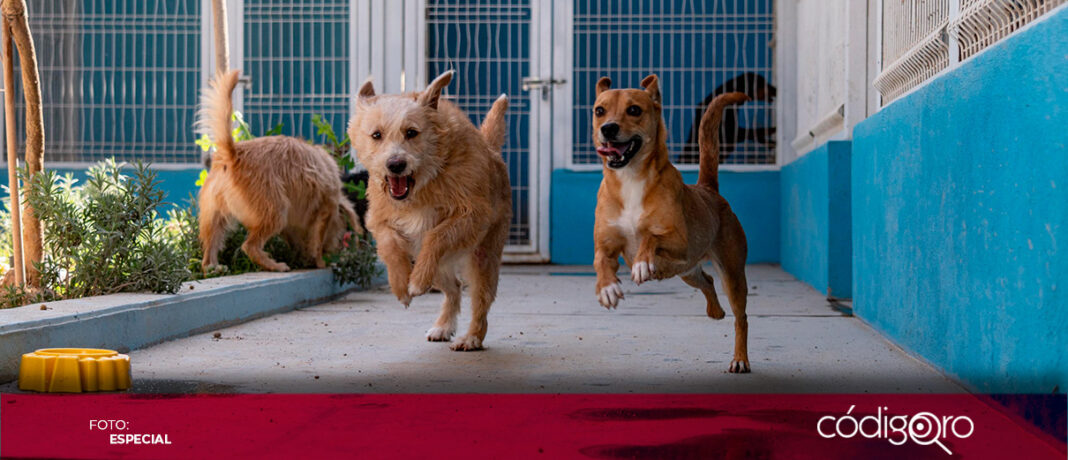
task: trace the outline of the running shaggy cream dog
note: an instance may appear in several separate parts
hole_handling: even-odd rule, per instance
[[[453,73],[448,72],[438,77],[421,93],[376,96],[370,80],[360,88],[354,116],[348,132],[360,161],[369,171],[367,226],[376,240],[379,257],[386,264],[392,293],[407,306],[413,297],[424,294],[433,286],[446,294],[439,317],[427,333],[428,341],[448,341],[456,332],[463,281],[469,284],[472,301],[472,318],[467,332],[452,343],[451,348],[460,351],[481,350],[488,326],[487,315],[496,294],[500,265],[511,217],[511,192],[507,169],[500,152],[506,136],[505,115],[508,99],[503,95],[494,103],[479,130],[457,106],[441,98],[441,92],[451,81]]]

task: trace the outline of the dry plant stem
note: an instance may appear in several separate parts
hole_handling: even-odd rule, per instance
[[[221,74],[229,71],[229,53],[227,21],[226,0],[212,0],[216,63],[216,74]]]
[[[0,24],[0,42],[3,48],[2,56],[3,62],[5,113],[7,144],[8,175],[11,209],[11,233],[13,253],[13,263],[14,277],[16,286],[21,286],[24,282],[22,251],[21,224],[20,217],[21,204],[18,191],[16,130],[14,93],[11,89],[14,85],[13,53],[11,32],[5,19],[1,19]]]
[[[26,108],[26,162],[29,181],[43,169],[43,157],[44,139],[39,82],[38,65],[34,45],[26,15],[26,4],[24,0],[2,0],[2,12],[13,38],[19,54]],[[40,287],[40,275],[34,264],[42,261],[42,231],[40,223],[32,207],[26,206],[22,216],[26,279],[28,285],[33,288]],[[29,183],[24,183],[24,187],[29,187]]]

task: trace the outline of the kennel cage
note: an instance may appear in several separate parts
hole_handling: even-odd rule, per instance
[[[747,74],[755,77],[737,90],[773,92],[773,0],[628,0],[624,1],[480,0],[226,0],[230,8],[231,62],[246,78],[234,101],[257,135],[281,124],[281,133],[322,141],[310,119],[319,113],[342,135],[348,122],[353,91],[369,72],[404,82],[399,89],[416,90],[445,69],[460,71],[448,94],[478,122],[499,93],[510,95],[509,138],[503,152],[512,179],[514,215],[508,246],[511,253],[547,254],[548,186],[552,168],[594,170],[600,164],[588,137],[594,83],[604,74],[621,86],[634,87],[650,71],[660,74],[673,159],[685,170],[697,167],[690,135],[703,100],[733,79]],[[121,161],[143,160],[158,166],[197,168],[201,158],[193,130],[199,92],[211,70],[210,1],[42,0],[29,3],[29,15],[40,61],[48,163],[83,165],[111,157]],[[724,164],[776,164],[773,136],[755,140],[738,131],[720,152]],[[749,102],[732,110],[732,129],[774,129],[774,104],[770,98]],[[392,62],[415,60],[419,64],[381,71]],[[370,39],[382,42],[377,52],[368,52]]]

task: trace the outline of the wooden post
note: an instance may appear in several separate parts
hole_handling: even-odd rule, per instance
[[[2,52],[3,66],[5,114],[6,130],[9,188],[11,215],[11,233],[13,253],[12,257],[15,285],[20,287],[24,284],[22,249],[22,239],[20,213],[21,207],[17,169],[17,153],[15,107],[13,53],[11,31],[7,23],[6,19],[0,18],[0,44],[3,48]]]
[[[214,31],[214,40],[216,60],[216,74],[222,74],[229,71],[229,54],[226,0],[212,0]]]
[[[26,0],[3,0],[1,8],[19,54],[26,110],[26,141],[25,146],[28,175],[27,179],[31,181],[43,168],[44,139],[37,57],[26,14]],[[40,288],[40,275],[34,264],[40,262],[43,254],[41,225],[32,207],[27,205],[22,216],[26,279],[28,286],[36,288]],[[29,192],[29,181],[23,184],[23,195]]]

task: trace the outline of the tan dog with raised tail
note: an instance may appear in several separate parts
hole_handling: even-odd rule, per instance
[[[216,146],[207,178],[198,195],[200,236],[203,252],[202,268],[206,273],[218,265],[218,253],[224,245],[226,234],[236,221],[244,225],[249,233],[242,247],[250,259],[265,270],[288,271],[290,267],[273,259],[264,249],[264,244],[273,236],[281,234],[291,246],[318,267],[325,267],[323,255],[337,249],[346,230],[345,218],[349,221],[358,234],[363,234],[359,219],[342,191],[339,169],[335,161],[327,151],[303,140],[287,136],[268,136],[237,142],[232,137],[232,106],[231,95],[238,82],[239,72],[233,71],[215,77],[201,95],[201,107],[198,114],[198,128],[209,136]]]
[[[467,332],[452,343],[451,348],[462,352],[482,349],[488,326],[487,315],[496,294],[500,266],[511,218],[511,192],[507,167],[500,154],[505,140],[507,98],[503,95],[494,102],[479,130],[457,106],[440,96],[453,77],[451,70],[436,78],[424,92],[376,96],[370,80],[363,84],[359,91],[354,115],[348,131],[359,160],[369,171],[367,226],[376,240],[379,257],[386,264],[391,291],[407,306],[413,297],[421,295],[433,286],[446,294],[439,317],[426,334],[428,341],[448,341],[456,332],[463,281],[469,283],[472,301],[472,318]]]
[[[722,279],[735,320],[735,350],[729,373],[745,373],[750,371],[747,349],[748,326],[746,313],[747,285],[745,270],[747,247],[743,229],[726,201],[718,192],[718,133],[724,107],[748,100],[744,93],[728,93],[718,96],[710,103],[701,120],[699,137],[700,157],[699,179],[696,185],[684,184],[681,174],[670,162],[658,77],[651,74],[640,83],[645,90],[631,89],[610,90],[611,82],[606,76],[597,82],[593,122],[593,139],[604,165],[596,210],[594,263],[597,274],[596,292],[601,305],[613,309],[624,296],[617,274],[620,255],[631,268],[631,277],[636,284],[678,276],[689,285],[702,291],[707,300],[706,313],[711,318],[722,319],[725,315],[716,295],[712,278],[702,270],[702,262],[712,262]]]

